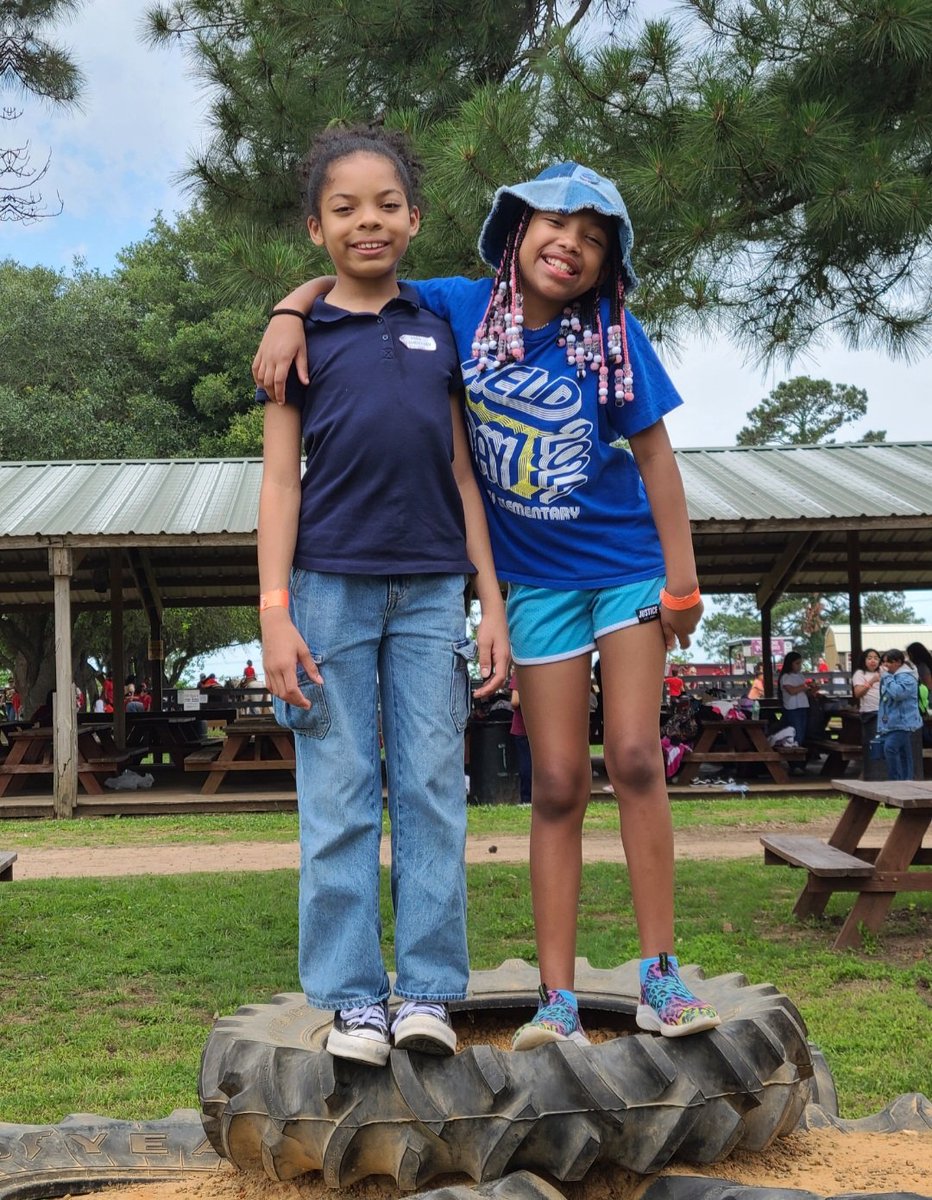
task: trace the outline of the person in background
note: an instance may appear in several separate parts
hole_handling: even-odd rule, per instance
[[[906,648],[908,660],[915,667],[918,677],[919,708],[923,720],[922,731],[922,741],[924,746],[932,746],[932,654],[921,642],[912,642]]]
[[[759,701],[765,697],[764,674],[764,664],[761,662],[756,666],[754,676],[748,690],[747,698],[752,701]]]
[[[880,671],[881,659],[879,652],[873,648],[868,648],[863,651],[858,660],[858,665],[852,677],[852,687],[853,697],[857,700],[863,729],[863,739],[869,742],[877,733],[877,718],[880,700],[880,685],[882,676]]]
[[[892,648],[883,654],[881,662],[880,702],[878,714],[877,731],[884,741],[884,759],[886,763],[888,779],[892,781],[912,780],[914,769],[911,736],[922,724],[918,700],[918,682],[916,676],[906,667],[904,651]]]
[[[685,686],[684,680],[680,677],[679,668],[676,664],[672,664],[668,675],[664,677],[664,684],[668,696],[671,701],[678,699],[682,696]]]
[[[517,687],[517,678],[513,674],[508,685],[511,690],[511,704],[513,712],[510,732],[515,748],[518,764],[520,799],[522,804],[531,804],[531,786],[532,764],[530,744],[520,707],[520,697]]]
[[[248,658],[243,674],[244,683],[247,685],[258,677],[252,660]]]
[[[793,728],[797,745],[802,747],[806,745],[809,714],[809,694],[818,688],[812,681],[807,681],[801,672],[802,656],[795,652],[790,652],[785,657],[780,669],[777,682],[777,690],[782,706],[785,723]],[[798,772],[803,768],[795,767],[791,770]]]
[[[53,721],[54,691],[50,689],[47,693],[43,704],[37,707],[29,720],[29,724],[33,726],[46,727],[51,726]]]

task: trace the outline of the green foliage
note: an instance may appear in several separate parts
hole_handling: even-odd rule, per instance
[[[177,686],[189,665],[197,659],[235,643],[248,643],[259,639],[258,615],[254,607],[168,608],[163,612],[162,635],[165,651],[164,674],[167,688]],[[111,650],[109,613],[83,613],[75,623],[75,639],[81,647],[82,660],[92,672],[101,667],[109,671]],[[147,618],[141,610],[129,609],[124,612],[124,651],[126,671],[145,677],[148,673],[147,649],[149,630]]]
[[[544,162],[574,157],[595,165],[620,182],[637,230],[637,265],[643,281],[636,308],[654,336],[674,341],[696,326],[726,330],[755,357],[793,354],[834,332],[851,346],[874,345],[909,356],[927,345],[932,313],[929,244],[932,227],[932,74],[932,0],[692,0],[670,21],[622,22],[620,5],[465,2],[397,4],[392,0],[249,0],[180,0],[150,8],[149,27],[154,42],[182,39],[201,78],[215,89],[212,141],[188,172],[207,206],[273,249],[255,252],[252,276],[272,298],[291,285],[300,269],[293,252],[301,228],[297,167],[312,135],[333,121],[377,120],[410,130],[425,160],[430,214],[412,255],[412,269],[422,273],[476,272],[475,236],[495,186],[533,172]]]
[[[190,449],[205,454],[216,453],[232,418],[253,404],[254,389],[249,368],[263,325],[261,310],[241,297],[232,302],[219,293],[219,281],[227,253],[213,221],[197,207],[171,224],[157,216],[147,237],[122,251],[114,279],[134,319],[133,344],[153,391],[178,406],[182,419],[191,424]]]
[[[814,380],[806,376],[796,376],[777,385],[770,395],[748,413],[748,422],[739,432],[736,439],[738,445],[795,444],[806,445],[834,441],[833,435],[844,425],[862,418],[867,413],[868,397],[864,389],[832,383],[827,380]],[[886,435],[883,431],[870,431],[863,440],[882,441]]]
[[[823,651],[826,627],[830,624],[848,624],[848,597],[842,594],[826,595],[798,595],[784,594],[774,605],[772,611],[772,633],[774,637],[792,638],[796,649],[809,661],[814,662]],[[753,595],[716,595],[711,597],[716,611],[703,618],[699,640],[705,652],[717,661],[728,662],[728,644],[749,637],[759,637],[761,633],[760,617]],[[861,598],[861,613],[863,623],[908,623],[917,621],[916,613],[907,603],[903,592],[864,593]]]

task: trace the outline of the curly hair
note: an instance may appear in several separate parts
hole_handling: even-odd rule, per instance
[[[423,167],[416,155],[407,136],[401,131],[389,130],[379,125],[360,125],[347,127],[331,126],[316,136],[300,166],[307,210],[314,218],[319,219],[321,195],[328,180],[330,167],[336,162],[358,153],[381,155],[392,164],[410,207],[422,205],[420,190]]]

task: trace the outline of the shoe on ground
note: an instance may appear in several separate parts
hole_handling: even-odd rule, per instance
[[[581,1025],[577,1003],[572,993],[564,990],[548,990],[542,985],[539,990],[539,1008],[532,1020],[519,1028],[513,1038],[512,1049],[516,1051],[528,1050],[550,1042],[571,1041],[583,1046],[589,1044]]]
[[[390,1046],[387,1002],[335,1011],[333,1025],[327,1039],[326,1048],[331,1055],[376,1066],[384,1066],[390,1054]]]
[[[636,1015],[636,1024],[640,1029],[667,1037],[681,1037],[712,1028],[721,1024],[721,1018],[713,1007],[696,997],[679,976],[676,956],[661,954],[658,959],[650,960],[646,972],[642,963],[640,997]]]
[[[457,1042],[456,1034],[452,1027],[446,1005],[442,1003],[422,1000],[410,1000],[403,1003],[391,1025],[395,1048],[446,1057],[455,1053]]]

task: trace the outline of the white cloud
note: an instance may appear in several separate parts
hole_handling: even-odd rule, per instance
[[[203,136],[207,98],[187,72],[180,47],[151,48],[140,39],[147,0],[88,0],[74,21],[56,28],[54,39],[67,47],[87,78],[80,111],[48,110],[31,97],[22,99],[23,117],[3,128],[13,132],[19,145],[30,139],[33,167],[41,164],[50,149],[53,156],[48,173],[39,186],[51,208],[57,191],[63,196],[66,221],[102,226],[135,222],[140,236],[157,210],[176,211],[188,202],[174,180]],[[0,251],[15,254],[15,244],[24,230],[0,230]],[[54,238],[58,233],[53,221],[31,227]]]

